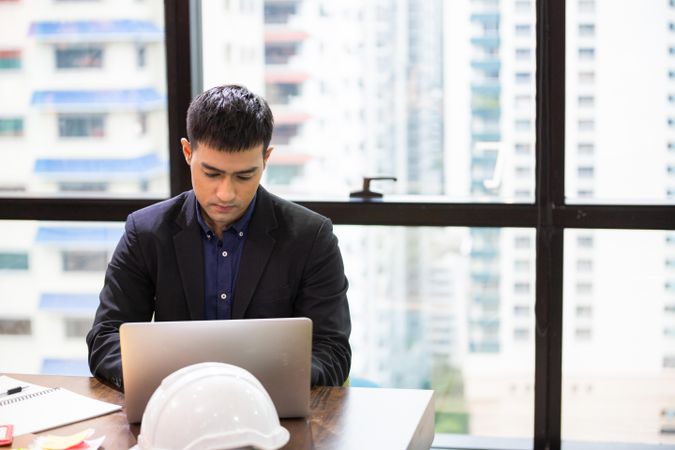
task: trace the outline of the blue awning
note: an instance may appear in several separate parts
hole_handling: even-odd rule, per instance
[[[104,20],[100,21],[57,21],[35,22],[30,25],[29,35],[41,40],[57,42],[70,41],[101,41],[112,40],[155,41],[161,41],[164,37],[164,31],[153,22],[146,20]]]
[[[123,232],[123,226],[94,226],[90,227],[70,226],[51,226],[43,225],[38,228],[35,240],[37,243],[48,244],[59,244],[59,245],[76,243],[103,244],[107,245],[116,243],[120,238]]]
[[[149,110],[162,108],[165,104],[166,97],[153,88],[143,88],[139,89],[111,90],[67,90],[35,91],[32,96],[31,105],[40,108],[59,111],[100,111],[105,112],[113,110]]]
[[[47,375],[61,375],[84,376],[92,376],[86,359],[72,359],[50,358],[43,359],[40,373]]]
[[[66,293],[42,293],[39,303],[38,310],[48,311],[78,313],[94,313],[99,303],[98,294]]]
[[[34,172],[43,178],[52,178],[57,180],[76,181],[108,181],[121,179],[126,180],[130,179],[137,180],[145,179],[163,172],[167,171],[167,164],[154,153],[132,158],[93,158],[89,159],[75,158],[40,158],[35,161]]]

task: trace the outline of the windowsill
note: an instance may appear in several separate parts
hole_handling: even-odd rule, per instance
[[[437,449],[460,450],[531,450],[533,447],[533,439],[529,438],[497,437],[485,437],[456,434],[436,434],[431,448]],[[569,441],[563,441],[561,444],[561,450],[675,450],[675,445],[659,444],[624,443],[606,442]]]

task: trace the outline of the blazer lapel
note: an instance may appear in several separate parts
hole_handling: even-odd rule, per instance
[[[243,318],[273,249],[276,240],[270,234],[270,230],[277,228],[277,223],[272,202],[270,196],[265,189],[260,186],[257,192],[255,209],[248,226],[248,233],[241,258],[238,278],[236,282],[232,313],[232,319],[238,319]]]
[[[181,213],[176,220],[181,230],[176,233],[173,238],[178,267],[191,320],[204,320],[204,259],[199,227],[196,217],[196,199],[193,192],[190,192],[188,199],[184,203]]]

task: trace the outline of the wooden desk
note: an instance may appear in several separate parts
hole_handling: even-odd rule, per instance
[[[284,419],[281,424],[291,432],[291,438],[285,449],[429,449],[434,437],[434,414],[433,391],[398,389],[348,388],[324,388],[313,388],[311,395],[311,415],[305,419]],[[115,413],[40,433],[41,435],[52,434],[66,435],[91,427],[96,429],[96,436],[105,435],[104,449],[126,449],[134,446],[141,426],[128,424],[124,410]],[[14,378],[49,387],[62,387],[78,393],[120,405],[124,404],[124,395],[93,378],[83,377],[7,374]],[[12,447],[26,447],[36,435],[24,435],[15,437]]]

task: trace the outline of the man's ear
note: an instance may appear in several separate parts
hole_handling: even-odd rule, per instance
[[[268,159],[274,149],[274,147],[273,146],[269,146],[265,152],[263,156],[263,168],[265,168]]]
[[[181,141],[182,150],[187,164],[190,165],[192,153],[192,151],[190,143],[186,138],[181,138],[180,143]]]

